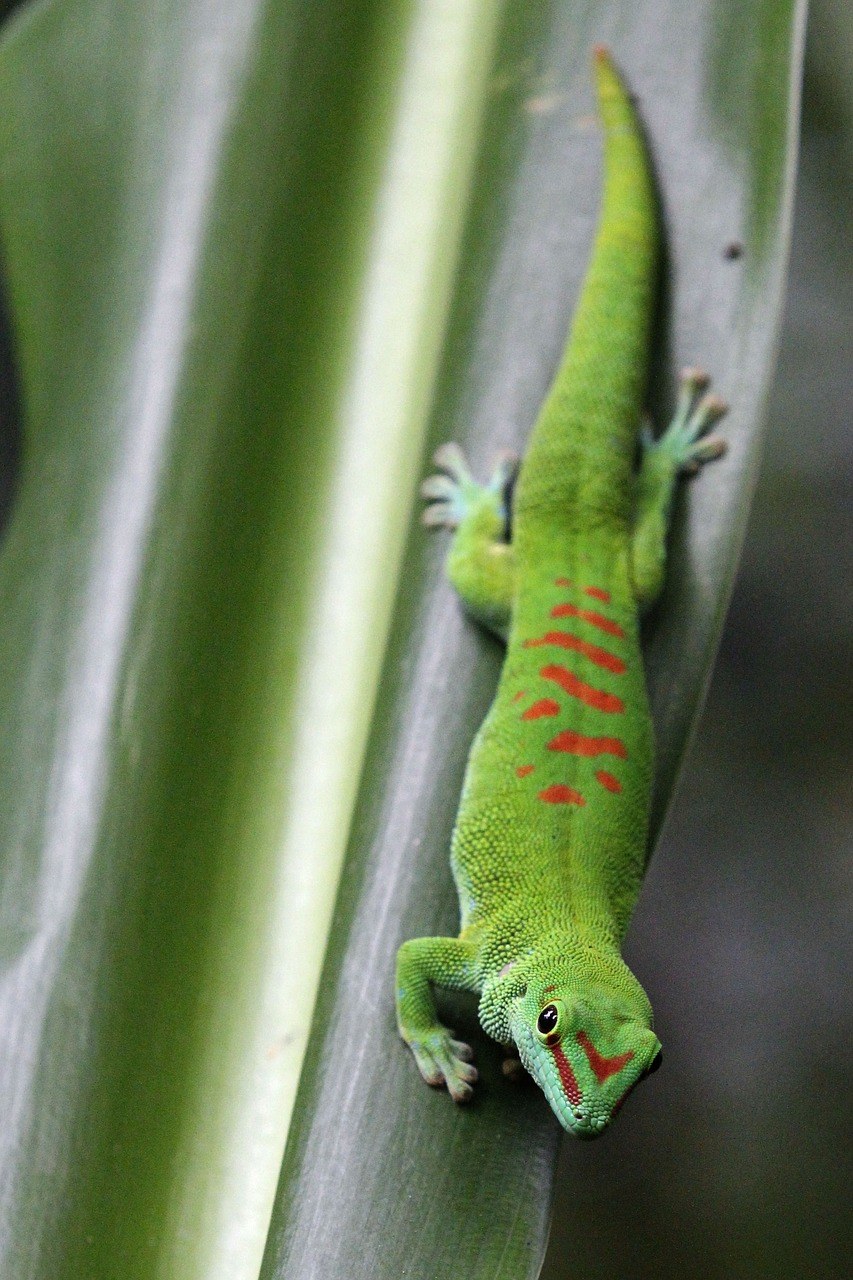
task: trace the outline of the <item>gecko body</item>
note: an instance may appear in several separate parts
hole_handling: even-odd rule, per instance
[[[442,472],[425,482],[426,522],[454,528],[448,574],[472,615],[508,642],[496,697],[471,750],[452,842],[451,865],[460,900],[461,930],[457,938],[419,938],[403,944],[397,956],[397,1021],[425,1079],[465,1102],[476,1079],[471,1050],[438,1021],[433,993],[434,986],[477,992],[481,1025],[488,1034],[517,1051],[566,1129],[586,1138],[601,1133],[636,1083],[660,1064],[661,1051],[648,998],[621,956],[621,943],[640,890],[646,864],[654,745],[640,649],[639,618],[662,588],[669,509],[677,477],[723,452],[722,442],[705,434],[725,406],[706,392],[707,378],[696,370],[685,371],[675,421],[658,440],[641,431],[659,255],[659,217],[647,151],[632,103],[606,51],[595,50],[597,90],[605,143],[604,187],[598,233],[562,363],[536,423],[516,482],[505,458],[487,486],[476,485],[457,446],[444,446],[435,457]]]

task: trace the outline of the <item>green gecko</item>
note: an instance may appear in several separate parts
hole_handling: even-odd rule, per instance
[[[443,473],[424,482],[425,523],[455,529],[447,571],[469,614],[507,641],[506,655],[496,697],[472,747],[452,841],[451,864],[461,906],[460,936],[415,939],[401,945],[397,963],[398,1027],[427,1083],[446,1086],[456,1102],[468,1100],[477,1077],[472,1051],[437,1020],[433,986],[478,993],[481,1027],[519,1057],[545,1094],[564,1128],[587,1138],[602,1132],[634,1086],[661,1063],[648,997],[621,957],[620,946],[640,890],[646,864],[654,743],[640,650],[639,615],[657,598],[663,583],[668,516],[677,477],[724,453],[724,442],[705,433],[726,410],[699,370],[684,371],[675,420],[658,440],[641,427],[659,258],[659,217],[648,155],[632,102],[605,49],[594,50],[599,107],[605,138],[604,188],[598,231],[567,347],[515,482],[513,464],[502,458],[488,486],[473,482],[459,447],[445,444],[434,460]]]

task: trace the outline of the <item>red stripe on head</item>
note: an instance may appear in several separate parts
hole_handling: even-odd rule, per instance
[[[565,577],[558,577],[555,581],[555,585],[567,588],[571,588],[575,585],[572,581]]]
[[[577,791],[563,784],[554,784],[540,792],[538,798],[545,802],[554,804],[565,803],[583,806],[586,802],[583,796]]]
[[[540,670],[540,674],[543,678],[554,681],[567,693],[576,698],[586,705],[607,713],[620,713],[625,711],[624,702],[617,696],[595,688],[582,681],[573,673],[559,665],[547,665]]]
[[[524,648],[530,648],[548,646],[555,646],[574,651],[585,657],[596,665],[617,674],[625,673],[626,665],[623,660],[603,649],[589,643],[571,633],[552,631],[541,637],[524,641]]]
[[[571,1064],[565,1055],[559,1043],[550,1047],[565,1095],[573,1106],[579,1105],[582,1100],[582,1095]]]
[[[595,776],[599,783],[609,791],[616,793],[621,792],[622,786],[618,779],[608,771],[602,770],[596,771]]]
[[[618,638],[625,639],[625,632],[619,624],[607,618],[602,614],[595,611],[584,609],[569,603],[557,604],[551,611],[551,617],[555,618],[566,617],[574,617],[586,622],[604,632]]]
[[[531,705],[522,715],[522,719],[527,721],[544,717],[552,717],[558,715],[560,710],[559,704],[552,699],[542,699]]]
[[[517,692],[512,698],[512,702],[515,703],[519,701],[525,697],[525,691],[522,690]]]
[[[614,755],[623,758],[627,758],[627,750],[624,744],[620,739],[611,737],[590,737],[571,730],[559,732],[548,744],[548,749],[588,757],[593,757],[604,754]]]
[[[579,1031],[576,1036],[577,1041],[584,1051],[599,1084],[603,1084],[611,1076],[622,1070],[625,1065],[633,1059],[634,1055],[632,1051],[610,1057],[606,1057],[600,1054],[584,1031]]]
[[[534,771],[535,766],[529,764],[516,767],[516,773],[519,778],[527,776]]]
[[[611,600],[611,595],[608,591],[592,586],[583,588],[584,594],[608,604]]]

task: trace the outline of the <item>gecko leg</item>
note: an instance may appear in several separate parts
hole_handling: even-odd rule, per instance
[[[456,1040],[452,1032],[438,1021],[431,984],[458,990],[477,991],[479,986],[475,971],[475,951],[470,945],[456,938],[433,938],[412,939],[400,947],[397,958],[397,1018],[400,1034],[411,1049],[421,1074],[428,1084],[438,1087],[446,1085],[454,1101],[462,1103],[471,1097],[478,1072],[472,1063],[473,1051],[466,1043]]]
[[[633,585],[638,603],[644,608],[651,607],[660,593],[665,575],[666,541],[673,495],[679,476],[696,474],[702,464],[719,457],[726,451],[726,442],[719,437],[706,435],[712,426],[724,415],[728,406],[715,395],[704,394],[709,383],[709,377],[698,369],[685,369],[681,376],[677,409],[671,424],[661,437],[655,438],[647,426],[641,434],[642,458],[636,486],[635,518],[631,552]]]
[[[517,469],[517,458],[508,454],[501,455],[487,485],[480,485],[472,478],[463,453],[456,444],[445,444],[436,453],[433,459],[442,472],[424,481],[420,493],[431,503],[424,510],[423,521],[430,526],[443,526],[455,530],[447,562],[448,575],[468,612],[479,622],[505,640],[509,625],[514,581],[513,553],[508,537],[510,515],[509,494]]]

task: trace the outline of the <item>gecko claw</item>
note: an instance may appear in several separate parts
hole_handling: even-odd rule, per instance
[[[438,1088],[446,1086],[454,1101],[461,1104],[467,1102],[473,1094],[473,1086],[478,1078],[478,1072],[472,1061],[474,1052],[469,1045],[455,1039],[450,1031],[440,1026],[419,1039],[408,1041],[423,1079],[430,1085]]]
[[[708,437],[706,432],[727,413],[728,406],[718,395],[706,393],[711,379],[702,369],[687,368],[682,371],[676,412],[670,425],[660,438],[655,439],[646,431],[641,431],[641,442],[644,450],[661,452],[670,455],[680,475],[694,475],[702,464],[722,456],[727,450],[726,442],[719,436]]]

